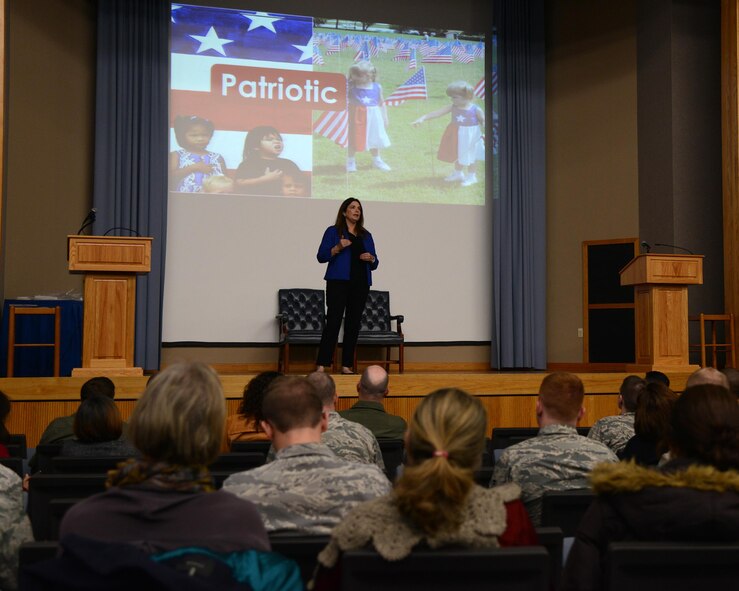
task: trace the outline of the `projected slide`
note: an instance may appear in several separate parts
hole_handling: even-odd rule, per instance
[[[485,138],[485,46],[483,36],[448,30],[442,38],[406,27],[362,23],[331,18],[267,13],[176,4],[172,6],[171,41],[170,149],[170,191],[176,193],[226,194],[242,200],[252,196],[284,198],[336,199],[355,194],[368,201],[485,205],[486,158],[492,158],[495,138]]]

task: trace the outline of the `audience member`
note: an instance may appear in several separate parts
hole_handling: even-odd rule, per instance
[[[729,391],[730,387],[729,381],[726,375],[715,368],[711,367],[705,367],[696,371],[688,377],[685,387],[687,389],[693,386],[704,384],[714,384],[725,388]]]
[[[648,383],[638,398],[635,414],[635,435],[628,442],[619,456],[621,459],[628,460],[634,459],[636,463],[646,466],[656,466],[662,456],[668,449],[666,440],[672,406],[677,398],[674,392],[659,382]]]
[[[7,429],[5,423],[10,413],[11,407],[10,399],[8,397],[4,392],[0,391],[0,458],[6,458],[10,456],[8,449],[6,446],[10,440],[10,434]]]
[[[522,499],[535,526],[541,525],[542,495],[548,491],[561,491],[588,488],[588,476],[593,467],[602,462],[615,462],[619,460],[610,449],[601,443],[579,435],[576,430],[577,423],[584,413],[584,388],[580,379],[571,373],[556,372],[545,377],[541,384],[536,405],[536,416],[540,429],[536,437],[519,443],[507,448],[495,464],[491,486],[514,482],[522,488]]]
[[[359,401],[350,408],[338,413],[345,419],[361,424],[370,430],[376,438],[403,439],[407,426],[406,421],[401,417],[390,414],[385,411],[382,400],[388,395],[389,390],[388,385],[389,377],[385,369],[377,365],[371,365],[364,370],[356,387]]]
[[[224,483],[223,489],[256,503],[268,532],[316,535],[327,535],[350,509],[359,503],[387,493],[390,488],[389,480],[376,465],[353,462],[339,457],[320,440],[328,425],[328,415],[312,383],[306,379],[282,377],[275,380],[265,396],[262,409],[264,418],[262,425],[277,451],[274,461],[261,467],[229,476]]]
[[[639,394],[643,391],[646,384],[645,380],[635,375],[625,377],[620,387],[618,401],[618,407],[621,411],[619,415],[603,417],[594,424],[588,434],[588,438],[601,442],[617,454],[623,450],[628,442],[635,434],[634,425],[636,404]]]
[[[328,417],[328,427],[321,437],[321,441],[338,456],[348,460],[368,464],[375,464],[384,472],[385,466],[378,442],[370,430],[360,424],[343,418],[336,410],[336,405],[338,397],[334,380],[328,373],[315,371],[307,376],[308,381],[313,385]]]
[[[410,554],[415,546],[424,542],[434,548],[446,545],[484,547],[537,544],[536,534],[520,498],[521,489],[513,483],[486,489],[475,484],[473,474],[480,464],[487,426],[486,412],[479,400],[458,389],[444,389],[433,392],[424,398],[414,413],[407,434],[408,462],[392,493],[362,504],[353,509],[332,532],[330,544],[319,554],[319,565],[330,569],[337,564],[341,552],[364,547],[370,543],[385,560],[401,560]],[[317,588],[330,588],[333,577],[331,571],[319,571]]]
[[[42,434],[39,443],[46,444],[60,443],[65,440],[72,439],[74,436],[73,426],[76,413],[69,416],[57,418],[51,421]],[[95,377],[86,381],[81,388],[80,394],[81,402],[92,396],[106,396],[111,399],[114,399],[115,393],[115,385],[108,377]]]
[[[658,382],[670,388],[670,380],[668,376],[664,373],[660,371],[652,370],[646,372],[645,376],[645,380],[647,383]]]
[[[732,368],[725,368],[720,371],[726,376],[729,383],[729,390],[739,401],[739,370]]]
[[[17,588],[18,554],[19,548],[23,543],[33,541],[33,537],[30,524],[23,505],[23,496],[20,477],[10,469],[0,464],[0,589],[13,590]]]
[[[271,546],[255,506],[224,491],[216,491],[206,467],[218,456],[225,424],[226,406],[219,378],[212,369],[201,363],[181,363],[168,366],[150,382],[132,414],[129,430],[131,440],[144,459],[129,460],[118,470],[110,473],[107,491],[79,502],[67,512],[61,524],[60,537],[73,534],[104,541],[130,543],[147,552],[160,552],[188,546],[204,547],[216,552],[226,553],[252,549],[269,551]]]
[[[123,424],[120,413],[113,400],[105,396],[91,396],[82,401],[74,417],[73,430],[75,439],[63,441],[60,455],[80,457],[105,456],[133,457],[139,455],[123,434],[122,429]]]
[[[603,573],[603,557],[609,543],[619,541],[634,541],[735,543],[739,538],[739,408],[735,397],[720,386],[706,384],[689,387],[674,404],[670,418],[669,446],[672,459],[658,470],[627,463],[597,466],[590,477],[597,496],[581,522],[564,571],[562,589],[569,591],[600,589]]]
[[[226,424],[226,440],[223,447],[223,451],[229,451],[231,443],[235,441],[268,441],[268,436],[260,429],[262,400],[267,389],[273,380],[282,375],[280,372],[268,371],[259,374],[250,380],[243,390],[243,397],[237,414],[228,416]]]

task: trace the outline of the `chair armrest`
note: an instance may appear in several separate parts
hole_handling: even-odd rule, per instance
[[[276,315],[275,318],[279,323],[279,330],[280,334],[287,334],[287,314],[283,312]]]
[[[403,335],[401,325],[404,320],[404,315],[391,315],[390,318],[391,321],[394,320],[397,322],[397,330],[398,334]]]

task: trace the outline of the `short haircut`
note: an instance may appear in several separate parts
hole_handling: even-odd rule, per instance
[[[320,423],[324,406],[317,394],[314,386],[306,378],[296,377],[281,377],[273,381],[264,398],[262,409],[264,420],[281,433],[285,433],[297,428],[314,427]]]
[[[389,377],[386,371],[382,368],[378,366],[370,366],[362,372],[359,384],[360,388],[362,394],[379,398],[383,397],[388,388]],[[382,371],[381,374],[378,370]]]
[[[671,447],[678,456],[716,467],[720,470],[739,469],[739,405],[734,395],[722,387],[711,384],[701,384],[686,389],[673,406],[671,416],[669,438]]]
[[[663,384],[668,387],[670,386],[670,380],[668,376],[664,373],[656,370],[646,371],[645,378],[647,383],[655,382],[659,382]]]
[[[89,397],[101,395],[113,399],[115,395],[115,385],[111,379],[102,376],[100,377],[95,377],[90,379],[83,384],[80,391],[81,399],[84,400]]]
[[[201,117],[193,115],[194,116],[176,116],[174,122],[173,129],[174,127],[175,137],[179,146],[184,149],[187,144],[187,141],[185,137],[188,131],[197,125],[203,126],[212,138],[214,131],[214,124],[210,121]]]
[[[623,407],[629,412],[635,412],[638,397],[646,386],[646,381],[638,376],[634,375],[630,375],[625,378],[622,383],[620,388],[619,393],[623,401]]]
[[[335,382],[331,376],[328,373],[315,371],[307,375],[306,378],[313,386],[323,406],[329,406],[333,405],[336,394],[336,387]]]
[[[113,400],[106,396],[99,395],[89,397],[82,401],[74,416],[73,431],[76,439],[83,443],[98,443],[117,440],[122,436],[122,419],[119,411]]]
[[[686,382],[685,389],[702,384],[712,384],[717,385],[729,390],[730,386],[727,376],[715,368],[711,367],[703,367],[689,376]]]
[[[151,380],[133,412],[129,426],[128,434],[132,442],[144,456],[153,460],[188,466],[209,465],[218,455],[223,440],[225,429],[226,406],[219,378],[213,369],[199,361],[171,365],[159,373]]]
[[[540,386],[539,395],[542,406],[550,416],[556,420],[567,422],[576,420],[583,405],[584,395],[584,387],[582,381],[576,375],[564,372],[554,372],[545,377]]]
[[[739,370],[732,368],[723,368],[722,373],[727,377],[729,384],[729,390],[739,401]]]

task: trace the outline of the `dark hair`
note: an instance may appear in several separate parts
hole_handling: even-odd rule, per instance
[[[0,443],[7,443],[10,438],[10,434],[7,429],[5,422],[10,413],[11,407],[10,399],[8,397],[4,392],[0,391]]]
[[[257,126],[247,133],[245,138],[242,159],[246,160],[248,156],[260,149],[261,142],[267,135],[274,134],[282,141],[284,141],[281,134],[275,127],[269,126]]]
[[[637,400],[639,396],[646,386],[646,381],[638,376],[634,375],[630,375],[625,378],[622,383],[619,392],[623,402],[623,408],[629,412],[635,412],[636,408]]]
[[[337,229],[340,237],[343,237],[347,230],[346,219],[344,215],[351,203],[356,201],[360,205],[361,211],[360,217],[355,226],[355,236],[362,237],[365,233],[364,224],[363,207],[359,199],[351,197],[344,200],[340,206],[337,215],[335,226]]]
[[[81,399],[83,400],[95,396],[105,396],[113,400],[115,393],[115,384],[110,378],[104,377],[94,377],[85,382],[81,388]]]
[[[192,115],[194,116],[176,116],[174,122],[174,129],[176,140],[180,147],[185,148],[187,141],[185,135],[190,129],[196,125],[203,125],[207,130],[212,138],[214,131],[214,124],[210,121],[201,117]]]
[[[635,413],[635,434],[654,443],[659,456],[668,450],[667,439],[672,408],[678,396],[661,382],[649,382],[638,397]]]
[[[646,372],[645,377],[645,381],[649,383],[654,382],[658,382],[663,384],[668,387],[670,386],[670,380],[668,376],[660,371],[652,370]]]
[[[725,368],[720,371],[728,378],[729,384],[729,390],[739,401],[739,370],[732,368]]]
[[[259,374],[252,378],[244,388],[242,401],[239,407],[238,414],[254,420],[259,430],[259,422],[263,419],[261,410],[264,397],[268,388],[273,380],[283,375],[281,372],[273,371],[267,371]]]
[[[314,387],[306,378],[298,377],[281,377],[274,380],[266,392],[262,406],[263,419],[280,432],[284,433],[296,428],[307,427],[315,427],[321,420],[323,405],[316,392]]]
[[[700,384],[686,389],[672,407],[669,435],[670,446],[676,455],[713,466],[720,470],[739,469],[739,406],[735,396],[722,387],[712,384]]]
[[[82,401],[75,415],[73,426],[73,431],[77,440],[83,443],[98,443],[116,440],[122,436],[122,421],[120,413],[112,399],[105,396],[91,396]]]

